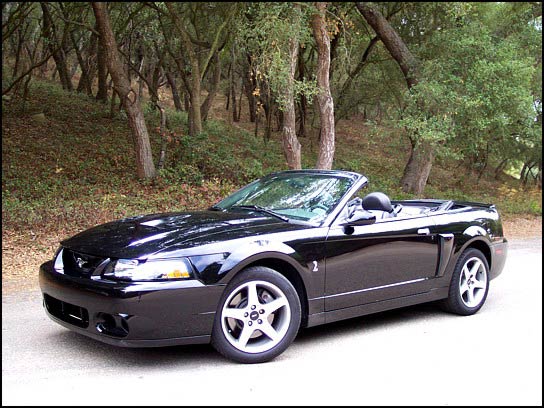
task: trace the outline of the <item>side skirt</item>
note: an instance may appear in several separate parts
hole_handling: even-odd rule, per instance
[[[424,293],[400,297],[392,299],[365,304],[326,312],[309,315],[306,327],[310,327],[356,317],[380,312],[427,302],[443,299],[448,297],[448,286],[441,288],[436,288]]]

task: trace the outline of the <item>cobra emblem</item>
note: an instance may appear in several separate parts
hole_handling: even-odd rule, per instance
[[[79,257],[76,260],[76,262],[79,268],[83,268],[86,263],[87,265],[87,261]]]

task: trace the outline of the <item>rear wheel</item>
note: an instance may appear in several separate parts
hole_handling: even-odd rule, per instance
[[[258,363],[267,361],[274,358],[283,352],[291,343],[297,334],[301,319],[301,309],[299,297],[294,287],[283,275],[267,267],[250,267],[234,278],[227,286],[223,294],[217,310],[212,335],[212,345],[227,358],[244,363]]]
[[[459,259],[455,268],[450,285],[449,292],[449,296],[443,303],[444,308],[451,312],[462,315],[471,315],[477,312],[483,305],[487,297],[489,286],[489,267],[486,259],[482,252],[474,248],[470,248],[464,252]]]

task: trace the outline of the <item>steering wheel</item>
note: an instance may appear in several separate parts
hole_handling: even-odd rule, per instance
[[[328,207],[323,204],[319,203],[316,204],[311,206],[309,210],[312,212],[316,212],[314,210],[319,209],[323,210],[323,213],[321,213],[319,210],[317,213],[321,215],[321,214],[325,213],[328,211]]]

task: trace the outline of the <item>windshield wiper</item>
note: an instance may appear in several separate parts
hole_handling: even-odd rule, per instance
[[[254,210],[262,212],[273,216],[280,219],[285,222],[289,222],[289,219],[273,211],[261,206],[257,205],[236,205],[238,206],[233,206],[229,208],[238,208]]]
[[[226,211],[225,209],[216,205],[209,207],[210,212],[211,211],[222,211],[222,212]]]

